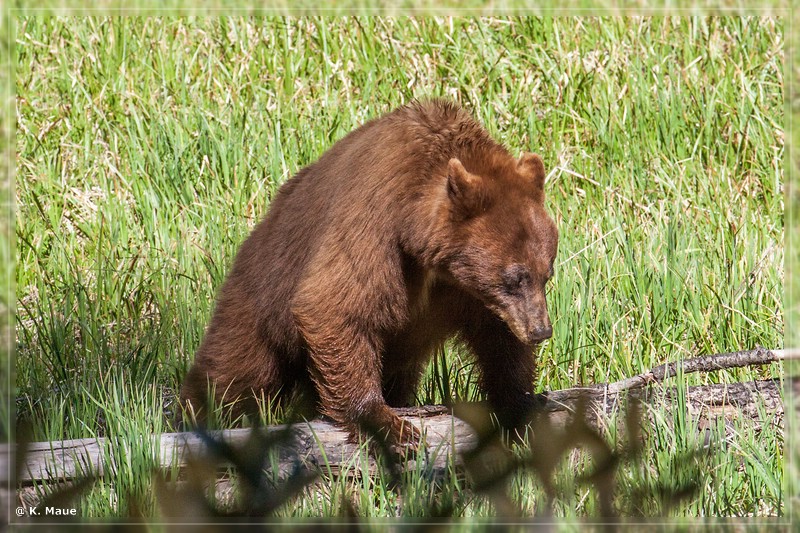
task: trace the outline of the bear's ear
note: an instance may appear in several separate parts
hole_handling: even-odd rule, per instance
[[[519,173],[530,180],[534,186],[534,190],[543,194],[544,189],[545,173],[544,165],[541,158],[537,154],[529,153],[523,153],[520,158],[517,165],[517,169]]]
[[[453,203],[455,205],[462,210],[463,214],[471,214],[481,209],[483,195],[479,177],[471,174],[466,170],[460,160],[456,158],[451,158],[448,163],[447,176],[447,186],[448,196]]]

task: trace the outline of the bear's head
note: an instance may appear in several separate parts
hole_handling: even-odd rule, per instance
[[[553,274],[553,266],[557,250],[558,232],[555,224],[544,208],[544,190],[545,172],[543,162],[538,155],[526,153],[517,160],[507,157],[499,161],[467,169],[458,158],[450,159],[447,168],[447,198],[445,210],[451,245],[445,267],[447,273],[458,285],[478,299],[506,323],[515,336],[523,343],[534,344],[550,337],[552,332],[545,299],[546,284]]]

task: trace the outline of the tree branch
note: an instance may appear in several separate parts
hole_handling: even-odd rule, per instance
[[[681,362],[660,365],[645,373],[613,383],[546,392],[538,395],[540,412],[545,413],[555,426],[567,424],[583,404],[588,424],[596,427],[605,425],[613,414],[618,413],[625,398],[633,398],[658,406],[657,401],[673,402],[677,394],[676,388],[651,387],[679,373],[708,372],[721,369],[768,364],[784,359],[797,357],[797,350],[772,351],[762,348],[690,359]],[[101,475],[113,461],[105,438],[28,443],[16,483],[30,483],[35,480],[70,480],[89,473]],[[782,392],[779,379],[752,382],[686,387],[685,400],[690,414],[700,418],[729,417],[738,413],[757,421],[764,412],[773,420],[783,418]],[[290,453],[282,454],[281,468],[291,468],[299,458],[306,465],[336,473],[357,452],[357,446],[347,442],[347,434],[328,422],[312,421],[295,424],[291,430]],[[447,406],[423,406],[396,410],[397,414],[424,431],[431,467],[442,467],[450,455],[461,453],[474,447],[477,440],[475,429],[452,414]],[[186,464],[190,456],[208,454],[209,441],[196,433],[170,433],[150,436],[155,462],[165,469]],[[209,432],[212,437],[221,439],[232,447],[243,445],[252,435],[248,428]],[[12,473],[12,449],[8,446],[0,446],[0,478],[5,482]],[[286,432],[286,426],[271,426],[262,430],[274,438]],[[796,398],[800,398],[800,378],[788,379]],[[456,409],[456,414],[468,413],[468,409]]]

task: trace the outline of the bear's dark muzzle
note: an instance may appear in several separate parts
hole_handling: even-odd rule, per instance
[[[538,342],[548,339],[552,336],[552,325],[546,325],[548,326],[533,329],[529,335],[529,339],[531,343]]]

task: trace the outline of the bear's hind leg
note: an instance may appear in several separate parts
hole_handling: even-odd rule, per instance
[[[211,418],[221,417],[222,422],[233,422],[245,415],[252,419],[259,419],[262,410],[277,403],[292,390],[296,378],[279,364],[280,357],[254,335],[247,338],[219,334],[217,329],[211,329],[207,334],[197,356],[184,381],[181,392],[181,402],[186,414],[187,421],[194,419],[197,423],[204,424]]]

